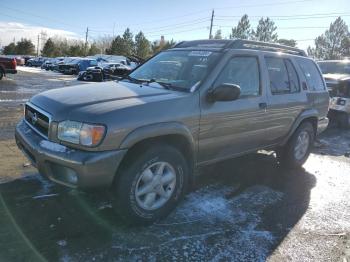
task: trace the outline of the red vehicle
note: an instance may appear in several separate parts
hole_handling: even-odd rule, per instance
[[[16,59],[14,58],[0,57],[0,80],[2,79],[4,75],[9,74],[16,74],[17,72],[16,68],[17,64]]]

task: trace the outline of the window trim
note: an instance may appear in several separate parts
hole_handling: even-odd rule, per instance
[[[271,95],[290,95],[297,94],[301,93],[301,83],[300,78],[298,74],[298,72],[292,61],[289,57],[281,57],[270,55],[265,55],[264,58],[267,71],[268,75],[269,83],[269,88]],[[291,92],[291,88],[289,92],[282,92],[274,93],[271,88],[270,77],[270,76],[267,63],[266,58],[271,58],[280,59],[282,60],[286,70],[289,84],[290,87],[290,79],[289,72],[287,67],[286,60],[287,60],[290,62],[294,69],[297,76],[299,89],[297,92]]]
[[[225,64],[222,68],[219,74],[218,74],[213,82],[213,89],[217,88],[217,82],[223,71],[228,65],[232,59],[237,58],[247,57],[254,58],[256,59],[258,68],[259,84],[259,94],[257,95],[240,95],[238,99],[234,101],[236,101],[242,99],[253,98],[257,98],[262,96],[262,80],[261,67],[260,60],[258,55],[250,54],[233,54],[228,59]]]
[[[287,61],[289,61],[294,70],[294,71],[296,74],[298,82],[298,91],[296,92],[291,92],[288,94],[293,94],[300,93],[301,91],[301,83],[300,78],[298,74],[298,72],[291,59],[290,58],[286,58],[285,57],[284,62],[286,66],[287,72],[289,73],[288,69],[286,62]],[[289,82],[291,82],[290,79],[289,74],[288,75]]]

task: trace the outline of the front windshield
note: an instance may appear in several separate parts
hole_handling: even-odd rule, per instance
[[[336,62],[320,62],[318,63],[321,70],[323,74],[350,74],[350,62],[345,62],[340,61]]]
[[[190,90],[192,86],[200,83],[209,71],[219,54],[217,52],[203,51],[187,51],[174,50],[170,51],[166,51],[159,54],[138,68],[130,74],[131,78],[144,81],[158,82],[165,83],[178,88]]]

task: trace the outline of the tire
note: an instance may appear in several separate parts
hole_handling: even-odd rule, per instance
[[[4,72],[0,69],[0,79],[1,81],[4,75]]]
[[[187,190],[189,178],[189,167],[183,155],[175,148],[166,144],[158,144],[139,151],[126,160],[122,167],[112,188],[113,208],[126,223],[135,225],[152,223],[161,219],[168,215],[176,206],[181,200]],[[168,182],[161,185],[159,182],[161,177],[167,177]],[[160,166],[164,166],[163,172],[159,172],[160,175],[154,175],[157,171],[161,170]]]
[[[346,113],[341,113],[343,114],[339,115],[338,119],[339,123],[339,127],[345,129],[346,129],[350,128],[350,115]]]
[[[314,142],[315,136],[315,130],[310,122],[303,122],[297,129],[284,147],[276,151],[279,162],[284,166],[292,168],[300,168],[306,161],[309,156],[311,150]]]
[[[30,63],[27,64],[28,67],[32,67],[32,64]]]

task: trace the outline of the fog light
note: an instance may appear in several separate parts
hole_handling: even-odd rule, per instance
[[[78,180],[78,178],[76,172],[74,170],[70,169],[67,168],[66,177],[67,182],[71,184],[77,184]]]
[[[60,181],[67,184],[76,185],[78,182],[78,178],[77,174],[73,169],[54,163],[50,162],[51,174],[52,178],[58,181]]]

